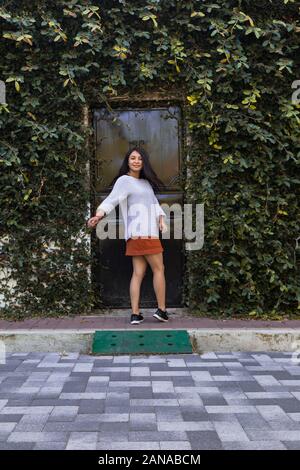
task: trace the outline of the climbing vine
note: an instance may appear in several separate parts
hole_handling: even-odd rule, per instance
[[[1,30],[1,78],[6,86],[6,102],[0,105],[1,258],[1,315],[7,318],[19,318],[36,315],[68,315],[88,313],[101,302],[101,295],[93,287],[89,271],[93,256],[90,250],[87,205],[94,193],[87,184],[86,165],[93,157],[92,126],[83,126],[83,108],[92,110],[95,105],[113,107],[112,99],[127,93],[164,92],[175,89],[184,97],[183,106],[190,138],[184,176],[186,200],[205,204],[205,240],[202,250],[187,252],[185,301],[192,311],[215,315],[277,316],[281,314],[296,314],[300,312],[299,257],[300,219],[299,214],[300,105],[292,97],[292,84],[299,79],[299,51],[300,41],[299,2],[284,0],[227,0],[223,1],[127,0],[5,0],[0,8]]]

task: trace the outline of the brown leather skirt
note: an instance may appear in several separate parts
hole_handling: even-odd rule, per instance
[[[161,242],[159,238],[151,237],[152,236],[146,237],[141,236],[137,238],[129,238],[126,243],[126,249],[125,256],[131,256],[149,254],[153,254],[160,253],[164,251]]]

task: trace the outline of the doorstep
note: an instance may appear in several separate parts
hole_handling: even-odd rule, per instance
[[[94,334],[96,330],[164,330],[186,330],[190,337],[194,353],[199,354],[212,351],[296,351],[300,350],[300,320],[265,321],[261,320],[216,320],[209,318],[199,318],[177,312],[173,309],[168,309],[170,320],[166,323],[162,323],[152,317],[153,309],[140,309],[144,314],[145,321],[138,325],[130,325],[130,310],[114,315],[79,316],[71,318],[34,318],[26,320],[12,322],[0,319],[0,351],[4,347],[6,352],[78,352],[82,354],[91,354]]]
[[[130,322],[131,309],[116,309],[112,310],[106,310],[104,314],[69,317],[37,317],[24,320],[10,321],[0,319],[0,331],[21,330],[60,329],[85,330],[96,329],[94,330],[109,329],[131,329],[138,325],[131,325]],[[162,328],[171,329],[184,329],[191,328],[196,329],[200,328],[227,329],[272,328],[277,328],[300,329],[300,320],[283,320],[277,321],[273,320],[237,319],[219,320],[211,318],[193,316],[187,313],[187,309],[173,308],[167,309],[169,313],[169,322],[165,323],[160,322],[152,316],[156,309],[141,308],[145,321],[137,327],[139,328],[152,329]]]

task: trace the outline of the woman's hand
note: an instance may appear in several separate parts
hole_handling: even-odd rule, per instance
[[[160,229],[162,233],[165,233],[168,229],[168,228],[164,221],[164,217],[161,215],[159,218],[159,231]]]
[[[97,215],[93,217],[88,220],[87,225],[90,228],[94,228],[98,223],[105,215],[105,212],[101,210],[100,209]]]

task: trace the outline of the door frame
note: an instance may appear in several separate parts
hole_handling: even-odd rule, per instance
[[[181,113],[181,124],[179,127],[179,142],[181,155],[180,164],[180,170],[183,180],[183,204],[188,202],[184,188],[190,175],[187,163],[189,159],[189,150],[192,145],[192,141],[188,126],[186,108],[188,105],[185,93],[177,89],[177,90],[167,92],[144,92],[132,94],[127,94],[111,97],[106,97],[102,96],[102,100],[92,103],[87,106],[83,106],[83,125],[86,129],[93,130],[89,134],[86,140],[86,145],[89,157],[86,164],[86,187],[90,192],[90,197],[87,209],[89,215],[94,213],[96,208],[95,197],[92,189],[94,186],[94,176],[96,160],[96,144],[94,124],[94,114],[95,110],[106,106],[109,111],[120,110],[123,108],[127,110],[157,108],[164,108],[172,106],[179,106]],[[181,298],[182,307],[188,306],[189,290],[189,283],[187,277],[188,252],[184,249],[183,258],[182,300]],[[94,230],[90,236],[90,248],[91,260],[93,264],[94,247],[98,240]],[[101,290],[94,293],[98,306],[95,308],[101,308]],[[93,267],[91,264],[89,272],[91,284],[93,282]],[[185,239],[183,233],[183,244],[185,244]],[[103,308],[108,308],[104,304]]]

